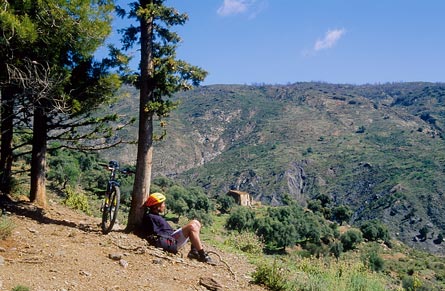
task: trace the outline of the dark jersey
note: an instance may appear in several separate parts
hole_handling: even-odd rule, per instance
[[[148,234],[150,235],[167,236],[171,236],[171,235],[174,231],[172,228],[163,217],[157,214],[147,213],[145,219],[144,224],[147,228]]]

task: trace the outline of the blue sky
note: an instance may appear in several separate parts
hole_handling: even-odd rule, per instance
[[[179,0],[167,0],[165,4],[189,15],[189,21],[183,26],[175,28],[183,40],[177,51],[179,58],[205,69],[209,74],[203,84],[283,84],[306,81],[316,81],[354,84],[419,81],[445,82],[445,1],[441,0]],[[117,21],[116,26],[123,24]]]

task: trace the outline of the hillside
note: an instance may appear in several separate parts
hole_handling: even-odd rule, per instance
[[[79,291],[102,290],[106,291],[119,290],[169,290],[173,291],[196,290],[210,290],[205,282],[214,280],[222,286],[219,290],[251,290],[256,291],[265,290],[261,286],[249,284],[250,276],[255,267],[247,263],[244,257],[223,252],[207,245],[208,249],[215,252],[221,257],[222,261],[214,255],[217,266],[212,266],[187,259],[185,249],[184,254],[170,255],[146,244],[145,240],[118,230],[106,235],[101,234],[98,219],[71,210],[51,200],[50,207],[44,211],[26,202],[4,205],[9,212],[8,216],[15,225],[12,236],[5,240],[0,240],[0,290],[10,290],[18,286],[25,286],[34,291],[53,290],[74,290]]]
[[[352,223],[374,218],[380,219],[389,226],[392,236],[414,247],[441,254],[445,253],[443,246],[434,242],[445,226],[445,206],[440,202],[444,193],[445,177],[443,165],[445,155],[443,138],[445,85],[433,83],[402,83],[358,86],[317,83],[298,83],[287,85],[246,86],[242,85],[217,85],[203,87],[174,96],[182,102],[168,120],[168,137],[155,144],[153,175],[164,175],[188,185],[195,185],[205,188],[208,195],[212,197],[226,193],[230,188],[249,192],[257,200],[267,204],[279,205],[284,194],[289,194],[303,205],[318,194],[327,194],[336,205],[346,205],[353,210]],[[127,146],[104,154],[109,157],[119,156],[122,162],[134,163],[136,151],[135,146]],[[131,97],[109,109],[125,114],[137,112],[137,98]],[[417,239],[421,228],[427,228],[429,236],[424,242]],[[136,96],[135,91],[128,89],[127,96]],[[126,134],[135,136],[136,130],[129,129]]]

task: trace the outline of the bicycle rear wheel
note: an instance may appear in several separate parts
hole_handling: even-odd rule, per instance
[[[114,186],[111,188],[111,192],[109,198],[108,205],[104,205],[102,216],[102,221],[101,225],[102,231],[105,234],[109,233],[112,229],[116,220],[120,203],[120,189],[118,186]]]

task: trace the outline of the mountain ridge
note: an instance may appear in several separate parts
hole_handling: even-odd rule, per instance
[[[216,85],[201,87],[174,96],[181,103],[168,119],[166,139],[155,143],[154,153],[153,176],[165,175],[188,185],[201,186],[212,197],[224,194],[231,188],[248,192],[257,200],[267,204],[280,205],[285,194],[289,194],[303,205],[319,194],[329,195],[336,205],[348,205],[354,212],[349,223],[359,223],[364,220],[377,218],[386,223],[392,234],[409,245],[439,253],[444,253],[443,247],[430,239],[421,243],[416,240],[420,228],[429,227],[431,236],[439,234],[445,225],[445,207],[440,204],[444,189],[445,178],[443,164],[445,160],[443,134],[444,123],[445,83],[395,83],[368,85],[329,84],[311,82],[285,85]],[[134,162],[136,151],[128,148],[121,151],[129,163]],[[138,112],[135,106],[132,112]]]

